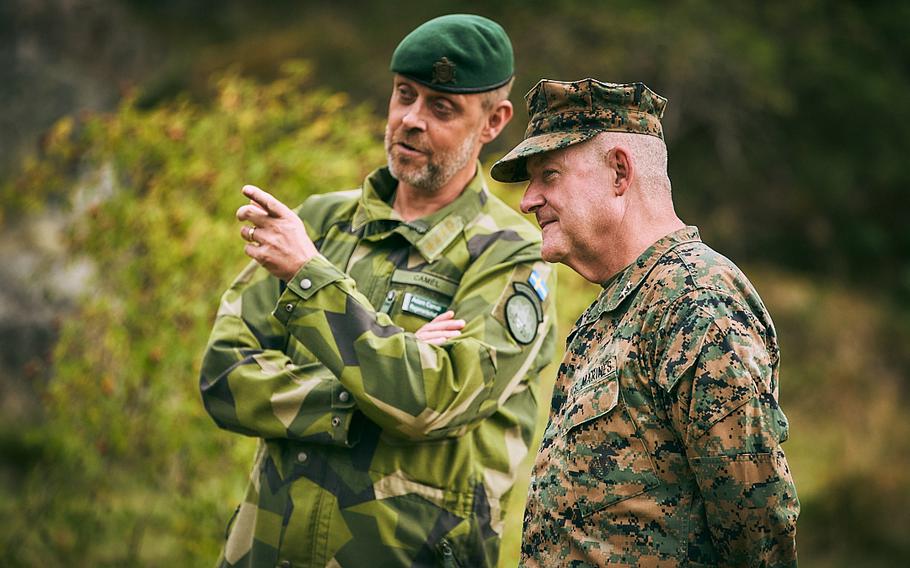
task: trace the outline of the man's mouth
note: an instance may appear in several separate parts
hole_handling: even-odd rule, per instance
[[[556,222],[556,219],[552,218],[538,218],[537,220],[538,224],[541,229],[541,230],[546,226],[555,222]]]
[[[402,141],[397,141],[395,144],[399,149],[404,151],[407,154],[415,154],[413,155],[422,154],[426,154],[426,151]]]

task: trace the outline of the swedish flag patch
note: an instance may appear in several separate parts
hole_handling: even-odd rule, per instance
[[[548,289],[545,281],[536,270],[532,270],[527,282],[533,289],[541,301],[545,300],[548,294]]]

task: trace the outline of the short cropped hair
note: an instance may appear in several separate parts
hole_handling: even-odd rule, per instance
[[[501,101],[508,99],[514,82],[514,77],[504,85],[495,89],[480,94],[481,98],[482,109],[486,112],[491,110]]]

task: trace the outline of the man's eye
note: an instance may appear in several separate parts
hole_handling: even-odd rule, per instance
[[[453,112],[452,106],[443,101],[438,101],[434,103],[433,107],[436,112],[441,115],[447,115]]]
[[[559,173],[555,170],[551,169],[547,169],[542,172],[542,178],[547,181],[554,179],[558,174]]]
[[[411,90],[404,88],[398,88],[398,97],[403,101],[412,101],[414,98],[414,94]]]

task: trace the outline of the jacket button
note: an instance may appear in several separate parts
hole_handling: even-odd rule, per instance
[[[342,402],[346,402],[348,401],[350,396],[348,392],[346,391],[342,391],[339,395],[339,400]]]
[[[297,458],[298,462],[302,463],[306,462],[308,458],[307,454],[304,452],[299,452],[297,456]]]
[[[289,312],[293,311],[294,306],[290,303],[288,303],[287,305],[286,303],[285,309],[288,313]]]
[[[307,290],[311,288],[312,284],[311,280],[307,278],[303,278],[300,282],[302,289]]]
[[[341,421],[342,420],[338,417],[336,416],[332,418],[331,423],[333,427],[337,427],[340,425]]]
[[[277,568],[292,568],[292,564],[289,560],[285,560],[280,562],[277,566]]]

